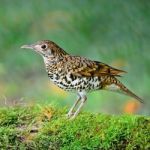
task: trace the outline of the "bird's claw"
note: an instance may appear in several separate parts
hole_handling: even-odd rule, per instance
[[[66,114],[66,116],[69,120],[74,114],[73,112],[68,112],[70,113]]]

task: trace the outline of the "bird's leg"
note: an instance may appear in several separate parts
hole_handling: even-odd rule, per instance
[[[76,101],[73,105],[69,111],[67,115],[68,118],[72,116],[73,114],[73,112],[78,103],[81,99],[81,97],[79,96]]]
[[[82,96],[81,103],[76,111],[71,117],[70,119],[74,119],[79,113],[84,104],[87,99],[87,97],[85,95],[83,98]]]

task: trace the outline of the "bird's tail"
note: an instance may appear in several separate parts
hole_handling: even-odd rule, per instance
[[[110,84],[106,84],[105,88],[104,89],[113,91],[127,95],[134,98],[139,101],[139,102],[144,103],[143,99],[139,97],[131,91],[117,79],[114,77],[113,76],[111,80],[113,81],[109,83],[112,83]]]

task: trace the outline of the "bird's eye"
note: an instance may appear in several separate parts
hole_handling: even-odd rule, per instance
[[[45,44],[41,46],[42,49],[46,49],[47,46]]]

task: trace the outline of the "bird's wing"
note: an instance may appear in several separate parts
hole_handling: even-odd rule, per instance
[[[106,64],[96,61],[92,61],[82,57],[72,56],[71,56],[67,58],[67,61],[64,68],[67,72],[69,72],[74,75],[79,76],[91,77],[92,76],[102,76],[109,75],[116,76],[120,76],[121,73],[125,73],[125,71],[114,68]]]

